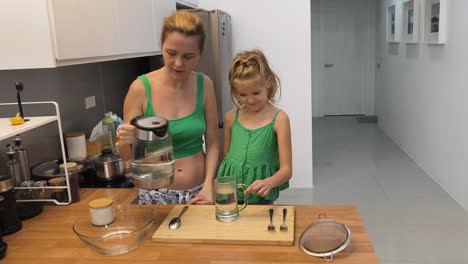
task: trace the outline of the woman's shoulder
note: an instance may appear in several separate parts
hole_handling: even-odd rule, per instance
[[[135,95],[139,96],[145,93],[145,90],[143,81],[141,79],[137,78],[131,84],[129,88],[128,95]]]
[[[203,76],[203,88],[204,100],[206,103],[206,100],[213,100],[214,96],[215,98],[214,86],[213,82],[209,76],[201,72],[195,72],[192,74],[196,75],[198,81],[198,77],[199,75]]]
[[[132,83],[130,87],[131,89],[135,89],[141,92],[145,91],[145,82],[148,82],[150,87],[156,84],[160,83],[161,75],[161,69],[157,69],[159,70],[152,71],[142,75],[138,76]]]
[[[202,75],[203,77],[204,88],[206,89],[211,87],[211,89],[214,85],[212,79],[207,75],[202,72],[194,72],[194,73],[198,78],[198,75]]]
[[[142,74],[148,77],[149,79],[160,78],[160,77],[162,73],[162,68],[160,68],[160,69],[149,72],[145,74]]]

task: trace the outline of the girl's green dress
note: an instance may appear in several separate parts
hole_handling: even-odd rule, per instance
[[[279,169],[279,156],[277,138],[274,129],[274,124],[280,110],[278,110],[270,123],[262,127],[255,129],[248,129],[242,126],[238,121],[239,111],[237,111],[231,130],[231,139],[229,151],[219,167],[217,177],[228,176],[233,176],[237,178],[237,183],[243,183],[248,187],[256,180],[268,178],[275,174]],[[248,203],[254,204],[263,203],[267,201],[275,201],[279,196],[279,191],[283,190],[289,187],[289,181],[277,187],[273,188],[266,197],[262,197],[255,194],[248,195]],[[238,191],[238,198],[241,202],[245,199],[242,191]]]

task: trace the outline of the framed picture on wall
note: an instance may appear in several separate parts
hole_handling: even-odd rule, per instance
[[[447,30],[448,0],[424,0],[424,36],[424,42],[428,44],[445,44],[447,40]]]
[[[404,42],[409,43],[417,43],[419,34],[419,0],[404,0],[403,3],[403,38]]]
[[[399,34],[397,24],[397,20],[396,5],[395,4],[387,6],[386,11],[386,38],[387,42],[399,42]]]

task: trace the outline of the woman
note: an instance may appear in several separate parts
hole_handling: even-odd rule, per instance
[[[175,173],[174,182],[166,189],[148,190],[140,189],[139,198],[139,204],[153,203],[162,204],[184,203],[193,204],[213,204],[213,179],[215,175],[218,159],[218,136],[216,102],[213,84],[210,78],[200,73],[193,72],[202,52],[205,38],[204,28],[201,19],[197,16],[187,11],[178,11],[165,19],[161,35],[162,54],[165,65],[160,69],[141,76],[131,84],[124,103],[124,125],[119,127],[119,150],[123,160],[131,159],[131,150],[130,146],[134,140],[134,134],[135,128],[128,123],[135,117],[143,115],[148,116],[157,115],[168,119],[173,142],[175,160]],[[203,135],[206,141],[206,155],[203,150]]]

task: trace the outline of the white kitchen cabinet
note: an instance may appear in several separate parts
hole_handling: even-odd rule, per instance
[[[194,8],[197,8],[199,0],[177,0],[177,3],[187,6]]]
[[[117,8],[114,0],[51,0],[49,9],[52,29],[55,41],[55,53],[57,60],[63,60],[84,58],[117,55],[120,53],[119,46],[123,46],[123,43],[119,43],[119,38],[118,31],[116,27],[118,22],[116,11]]]
[[[175,0],[81,0],[8,0],[0,2],[0,58],[0,70],[7,69],[18,69],[47,68],[68,65],[111,60],[160,54],[159,34],[163,18],[175,11]]]

